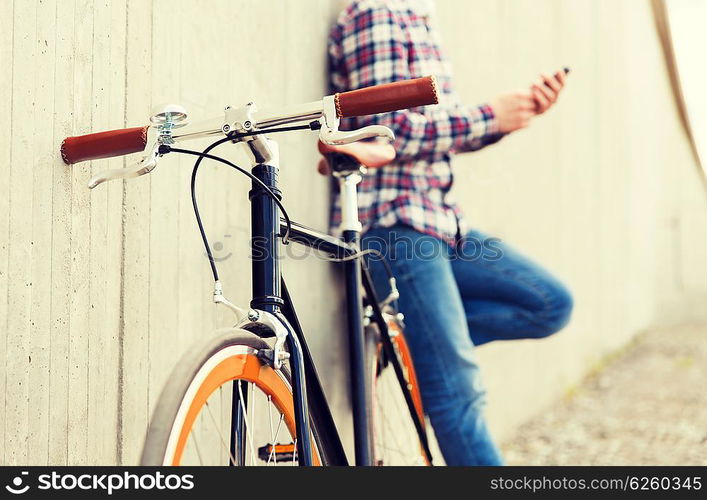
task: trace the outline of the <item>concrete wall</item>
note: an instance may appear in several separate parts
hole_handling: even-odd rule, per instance
[[[472,222],[546,264],[567,282],[575,296],[576,307],[571,326],[553,338],[486,346],[479,349],[489,391],[489,419],[500,437],[562,393],[611,351],[625,344],[633,335],[653,325],[692,320],[707,312],[707,197],[686,135],[680,125],[649,2],[583,1],[545,2],[511,0],[504,2],[474,2],[465,17],[448,2],[440,2],[440,23],[457,72],[457,86],[467,102],[475,102],[498,91],[521,86],[541,72],[566,65],[572,69],[565,94],[554,109],[525,130],[482,152],[457,158],[456,193]]]
[[[7,168],[0,196],[0,464],[135,464],[153,403],[176,360],[193,341],[232,319],[210,303],[211,280],[192,214],[188,186],[191,162],[167,157],[152,175],[87,191],[86,182],[93,172],[123,166],[123,160],[98,161],[67,168],[58,157],[58,146],[64,136],[145,123],[153,104],[170,101],[185,105],[194,119],[217,115],[224,105],[254,101],[266,107],[310,101],[325,93],[325,35],[341,3],[324,0],[172,2],[126,1],[2,0],[0,6],[0,161]],[[504,89],[526,85],[538,72],[566,64],[572,67],[571,83],[558,108],[527,130],[482,153],[458,159],[457,194],[477,226],[504,238],[544,262],[568,281],[577,299],[574,323],[558,337],[539,342],[519,342],[479,349],[490,392],[490,418],[500,437],[578,380],[598,360],[650,325],[692,319],[707,294],[707,205],[685,135],[679,125],[647,2],[443,1],[439,16],[446,44],[456,66],[459,90],[471,104]],[[284,266],[343,432],[347,431],[343,338],[336,324],[341,307],[337,273],[323,262],[290,258]],[[249,290],[247,180],[226,169],[205,168],[199,186],[203,217],[211,240],[222,243],[220,270],[228,297],[245,304]],[[323,229],[326,225],[327,181],[314,173],[314,137],[300,133],[282,138],[282,178],[287,207],[294,219]]]

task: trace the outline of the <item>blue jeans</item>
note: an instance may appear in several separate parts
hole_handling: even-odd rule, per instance
[[[502,465],[502,458],[489,433],[483,413],[485,394],[473,347],[490,341],[545,337],[561,329],[569,321],[572,305],[570,293],[557,279],[501,242],[476,231],[469,232],[456,250],[439,239],[416,231],[406,226],[398,225],[390,228],[373,228],[364,235],[361,247],[381,250],[391,267],[400,289],[399,310],[405,315],[405,334],[413,356],[424,404],[443,454],[448,465]],[[372,256],[368,261],[379,297],[385,297],[390,292],[387,277],[380,259]]]

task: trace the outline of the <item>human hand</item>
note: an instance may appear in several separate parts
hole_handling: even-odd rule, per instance
[[[536,114],[536,102],[532,93],[524,91],[519,91],[499,95],[489,101],[489,105],[493,110],[500,133],[509,133],[527,127],[531,118]]]
[[[535,114],[542,114],[554,105],[565,84],[566,78],[566,70],[560,70],[551,75],[545,74],[541,74],[541,78],[531,86],[531,91],[535,104]]]

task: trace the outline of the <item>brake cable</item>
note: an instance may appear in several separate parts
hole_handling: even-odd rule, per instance
[[[233,133],[212,143],[201,152],[179,148],[174,148],[168,145],[161,145],[159,151],[161,155],[171,152],[198,156],[193,168],[190,185],[192,203],[195,216],[202,240],[210,265],[215,283],[219,281],[219,277],[212,251],[206,234],[198,207],[196,196],[196,177],[203,159],[210,159],[227,165],[250,178],[254,182],[273,200],[281,211],[286,224],[286,230],[282,238],[282,244],[288,244],[292,226],[290,218],[284,206],[277,195],[259,179],[243,168],[223,158],[209,154],[216,147],[227,142],[235,142],[239,138],[269,133],[284,132],[309,129],[316,130],[322,126],[317,120],[307,125],[284,127],[268,130],[259,130],[242,133]],[[383,265],[391,286],[391,294],[397,298],[397,289],[391,267],[382,253],[374,249],[357,250],[352,254],[342,258],[329,257],[324,259],[333,262],[343,262],[360,258],[366,255],[372,254],[378,257]]]
[[[268,133],[273,133],[307,129],[315,130],[320,127],[319,122],[313,122],[307,125],[284,127],[268,130],[259,130],[242,133],[233,133],[212,143],[201,152],[179,148],[175,148],[168,145],[161,145],[159,149],[160,156],[171,152],[199,156],[193,166],[190,189],[193,209],[204,247],[208,258],[215,283],[219,281],[218,272],[210,245],[201,218],[196,197],[196,177],[201,163],[204,158],[213,160],[227,165],[248,177],[266,193],[276,204],[281,211],[286,223],[286,231],[282,238],[283,244],[288,244],[291,230],[291,221],[285,208],[278,197],[259,179],[243,168],[223,158],[208,153],[216,147],[227,142],[234,142],[243,137],[251,136]]]

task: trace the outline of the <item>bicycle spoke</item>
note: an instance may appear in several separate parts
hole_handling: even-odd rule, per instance
[[[277,438],[279,435],[280,430],[284,417],[281,413],[280,418],[278,424],[277,429],[275,433],[275,437],[272,443],[273,447],[269,456],[268,461],[268,465],[270,462],[272,457],[273,461],[274,459],[274,464],[277,465],[277,456],[275,452],[275,448],[274,446],[277,442]]]
[[[382,465],[418,465],[424,462],[416,429],[401,388],[392,366],[388,365],[378,371],[375,380],[373,399],[374,422],[373,427],[375,461]]]
[[[270,428],[270,432],[272,448],[268,458],[267,466],[274,458],[274,464],[277,465],[277,456],[275,452],[275,446],[277,442],[277,438],[279,434],[280,427],[283,420],[283,416],[284,415],[280,414],[280,419],[278,423],[277,431],[273,432],[272,407],[272,399],[270,395],[268,395],[268,412]]]
[[[405,455],[404,447],[400,443],[398,433],[394,431],[396,430],[396,426],[392,423],[388,417],[389,414],[383,413],[383,418],[389,430],[391,430],[391,434],[393,437],[394,444],[396,447],[402,459]],[[399,398],[392,398],[396,401],[396,406],[395,410],[397,415],[405,416],[408,412],[406,407],[405,411],[400,411]],[[388,378],[388,380],[388,385],[393,385]]]
[[[199,461],[199,465],[204,465],[201,453],[198,445],[198,441],[195,434],[192,429],[192,431],[190,434],[193,438],[194,446],[196,450],[197,456]]]
[[[243,394],[241,384],[239,384],[238,389],[240,397],[240,402],[244,416],[244,423],[245,423],[247,439],[249,443],[251,451],[251,465],[255,465],[255,456],[254,441],[251,427],[248,426],[247,421],[248,414],[244,404],[243,403]],[[249,402],[250,406],[254,403]]]
[[[254,397],[255,384],[249,384],[250,390],[249,401],[249,405],[251,408],[251,435],[254,436],[255,434],[255,411],[257,403]],[[255,445],[252,441],[251,446],[251,453],[252,457],[251,465],[256,465],[255,461],[257,456],[254,452]]]
[[[268,395],[268,413],[270,432],[271,443],[273,444],[273,448],[271,451],[270,455],[269,455],[267,464],[269,465],[272,455],[274,451],[275,438],[273,434],[272,408],[271,407],[271,397],[272,396]]]
[[[218,425],[214,416],[210,408],[208,401],[205,404],[208,413],[219,435],[222,444],[229,456],[231,463],[235,465],[235,459],[231,453],[230,454],[229,445],[227,444],[219,425]]]
[[[244,421],[241,403],[242,399],[238,390],[242,383],[240,380],[234,380],[231,384],[231,403],[230,401],[231,417],[230,421],[231,453],[237,458],[237,465],[244,466],[246,461],[244,441],[245,437],[243,434]]]

